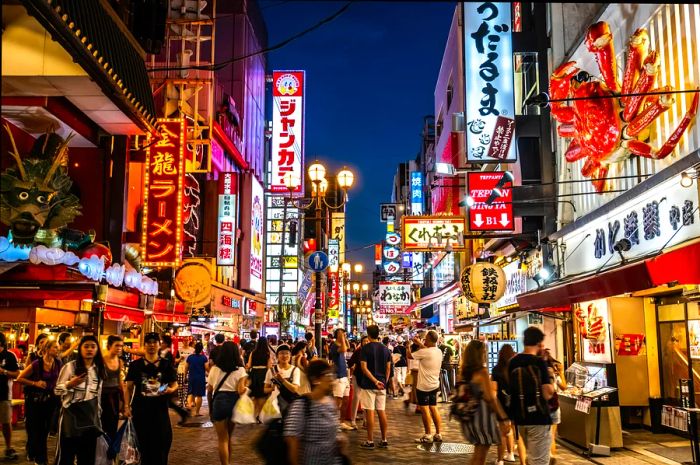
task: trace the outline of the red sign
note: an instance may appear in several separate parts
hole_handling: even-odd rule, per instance
[[[328,276],[330,284],[331,294],[330,292],[329,309],[332,310],[337,310],[339,306],[340,300],[340,289],[339,284],[338,273],[334,272],[329,272]]]
[[[219,174],[218,186],[219,200],[218,223],[217,252],[217,265],[224,266],[234,265],[235,261],[235,241],[237,225],[237,173],[225,172]]]
[[[186,129],[184,119],[163,119],[158,119],[159,139],[151,144],[150,139],[146,151],[146,166],[144,178],[144,197],[141,250],[144,266],[155,267],[178,266],[181,259],[183,212],[184,148],[186,144]]]
[[[508,172],[468,172],[467,176],[469,195],[471,199],[469,210],[469,227],[471,231],[493,231],[514,230],[512,202],[512,175]]]
[[[619,344],[617,354],[620,356],[634,356],[639,355],[644,345],[645,337],[643,334],[623,334],[616,337],[616,343]]]
[[[283,193],[288,191],[284,181],[285,174],[292,173],[299,181],[293,193],[303,193],[304,120],[304,103],[305,75],[304,71],[273,71],[273,89],[272,132],[271,149],[272,153],[271,166],[271,178],[269,188],[270,192]]]

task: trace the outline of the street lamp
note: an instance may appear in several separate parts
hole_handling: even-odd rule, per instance
[[[354,265],[354,269],[355,273],[362,273],[363,269],[363,265],[360,263],[358,263]]]

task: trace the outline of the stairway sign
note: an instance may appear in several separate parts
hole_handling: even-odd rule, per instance
[[[469,230],[474,231],[510,231],[514,230],[512,199],[512,175],[508,172],[468,172],[467,176],[469,196],[473,202],[469,208]]]

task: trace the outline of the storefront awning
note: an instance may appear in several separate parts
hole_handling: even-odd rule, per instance
[[[695,285],[700,284],[700,241],[696,243],[682,247],[647,260],[647,264],[653,285],[656,286],[676,282],[680,284]]]
[[[415,302],[407,309],[406,313],[409,314],[417,309],[421,309],[429,305],[457,297],[462,292],[461,290],[459,281],[455,281],[442,289],[426,296]]]

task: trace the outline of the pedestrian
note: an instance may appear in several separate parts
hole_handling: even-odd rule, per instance
[[[216,431],[219,456],[221,465],[226,465],[232,462],[231,440],[233,435],[234,424],[231,420],[234,407],[240,396],[246,391],[247,376],[240,354],[238,346],[230,340],[221,345],[215,362],[209,371],[207,383],[207,391],[211,393],[212,399],[210,415]],[[197,346],[203,346],[199,342]]]
[[[532,465],[549,465],[550,457],[552,419],[549,410],[548,401],[553,397],[554,387],[545,362],[538,354],[544,350],[544,334],[539,328],[531,326],[524,331],[524,350],[511,359],[509,366],[509,382],[511,398],[510,413],[517,427],[518,433],[523,439],[527,450],[527,464]]]
[[[508,375],[508,366],[510,361],[515,355],[514,347],[510,344],[504,344],[499,351],[498,356],[498,360],[492,371],[491,378],[492,382],[495,383],[496,391],[496,396],[501,406],[507,411],[510,404],[509,382]],[[515,462],[514,453],[514,437],[512,425],[510,423],[505,433],[501,435],[501,439],[498,445],[497,465],[503,465],[504,461],[511,462]]]
[[[356,422],[358,408],[360,404],[361,394],[360,381],[362,377],[361,358],[362,349],[369,341],[368,336],[362,336],[360,343],[356,345],[355,349],[348,363],[352,384],[352,396],[350,416],[350,425],[353,431],[358,429]]]
[[[17,382],[24,385],[25,413],[25,427],[27,435],[27,457],[29,461],[33,461],[36,465],[44,465],[48,464],[47,439],[51,429],[53,420],[58,409],[59,403],[54,391],[61,368],[58,343],[54,341],[49,341],[45,344],[43,357],[31,363],[18,375]]]
[[[454,349],[449,345],[444,342],[444,337],[441,337],[439,346],[438,347],[442,354],[442,358],[440,378],[441,381],[444,385],[444,391],[448,397],[454,385],[454,373],[452,363],[453,358],[455,354]],[[447,399],[443,399],[445,402]]]
[[[310,393],[295,401],[291,406],[284,422],[284,435],[288,450],[288,461],[290,465],[339,465],[343,463],[341,456],[342,444],[337,437],[338,420],[336,406],[332,398],[335,375],[331,366],[325,360],[317,359],[309,363],[308,374],[312,389]]]
[[[331,345],[329,352],[329,358],[334,368],[336,376],[336,381],[333,385],[333,395],[335,398],[341,423],[340,428],[344,430],[352,430],[352,426],[342,422],[343,417],[343,413],[346,409],[348,400],[350,393],[350,386],[348,378],[348,372],[346,354],[349,346],[345,330],[341,328],[337,328],[334,332],[334,340]]]
[[[386,384],[389,378],[392,363],[391,354],[387,348],[379,342],[379,329],[377,325],[371,325],[367,327],[369,343],[363,347],[361,354],[361,365],[363,374],[360,384],[362,391],[361,402],[364,410],[367,427],[367,439],[359,446],[366,449],[373,449],[375,445],[373,440],[374,426],[374,415],[376,410],[379,419],[381,439],[378,447],[388,448],[387,433],[388,422],[385,410],[386,398]]]
[[[291,364],[291,350],[289,346],[285,344],[281,344],[277,349],[277,364],[268,369],[265,379],[264,389],[266,394],[270,394],[275,390],[279,390],[278,403],[282,416],[284,416],[290,404],[299,397],[300,377],[301,374],[299,369]]]
[[[255,348],[257,343],[258,337],[258,330],[251,330],[250,335],[250,339],[242,345],[243,353],[243,360],[247,360],[250,354]]]
[[[187,400],[188,386],[186,370],[186,362],[187,358],[194,353],[194,347],[195,341],[192,337],[188,343],[184,343],[177,353],[175,360],[177,365],[178,387],[178,398],[180,405],[187,406]]]
[[[124,368],[123,362],[121,358],[124,344],[122,338],[113,334],[107,337],[107,350],[103,356],[105,366],[106,376],[102,386],[101,403],[102,410],[101,415],[102,429],[111,439],[115,438],[118,427],[118,423],[120,414],[128,414],[129,407],[126,395],[126,390],[122,375]]]
[[[406,389],[410,389],[409,395],[407,400],[404,400],[404,405],[407,410],[411,406],[415,406],[415,414],[421,414],[420,408],[418,407],[416,394],[417,390],[418,370],[419,364],[417,360],[411,358],[407,358],[408,372],[406,385]],[[406,345],[407,353],[409,351],[415,352],[421,349],[419,345],[412,341],[407,341]]]
[[[433,442],[442,442],[441,427],[441,418],[437,406],[437,395],[440,389],[440,377],[443,354],[437,346],[439,337],[437,331],[431,330],[426,334],[424,343],[419,337],[414,338],[414,342],[420,349],[414,352],[409,349],[406,357],[418,361],[418,373],[416,387],[416,399],[421,412],[424,434],[415,441],[426,445]],[[431,419],[436,431],[435,435],[431,435]]]
[[[505,433],[509,424],[508,418],[493,391],[486,364],[486,345],[481,341],[473,340],[466,347],[460,374],[461,381],[457,398],[464,397],[465,391],[469,393],[470,402],[474,403],[471,418],[462,421],[462,431],[466,439],[473,444],[475,448],[470,465],[484,465],[489,448],[500,443],[501,434]]]
[[[94,465],[97,440],[101,433],[102,429],[99,413],[101,408],[100,404],[101,392],[106,373],[104,363],[97,339],[94,335],[86,335],[81,338],[78,345],[78,355],[76,359],[62,366],[54,391],[61,398],[61,413],[59,423],[59,438],[56,453],[56,465],[73,465],[77,458],[77,465]],[[76,411],[79,409],[79,419],[90,418],[95,419],[92,428],[84,429],[81,421],[81,431],[76,430]],[[80,404],[79,408],[75,405]]]
[[[256,346],[249,356],[246,365],[250,378],[249,383],[251,391],[251,397],[254,403],[254,411],[255,417],[260,423],[259,415],[266,400],[269,394],[265,392],[265,381],[268,369],[272,367],[271,352],[266,338],[259,338]]]
[[[551,434],[552,439],[550,452],[553,459],[557,451],[556,441],[558,425],[561,423],[561,411],[559,401],[559,392],[567,389],[567,383],[562,363],[552,357],[549,349],[545,349],[543,355],[544,360],[547,365],[549,374],[554,388],[554,393],[548,402],[552,421]]]
[[[221,346],[225,341],[225,337],[222,333],[217,333],[214,337],[214,344],[209,352],[209,359],[208,368],[212,365],[216,357]]]
[[[300,395],[310,392],[310,387],[306,373],[307,368],[309,363],[306,358],[306,348],[307,344],[305,340],[297,342],[293,347],[291,352],[292,356],[292,364],[300,370],[300,387],[298,391]]]
[[[48,335],[43,332],[36,336],[34,346],[34,350],[30,351],[27,355],[24,361],[24,366],[28,366],[34,361],[39,359],[43,356],[41,352],[44,344],[48,339]]]
[[[141,358],[130,363],[126,379],[128,398],[132,399],[131,404],[131,413],[141,455],[141,463],[151,465],[166,465],[172,441],[172,429],[168,413],[169,401],[177,391],[177,377],[175,369],[170,360],[159,356],[158,345],[161,336],[157,333],[147,333],[144,337],[145,355]]]
[[[397,395],[398,387],[396,382],[394,373],[395,367],[393,352],[394,347],[389,336],[382,337],[382,343],[392,355],[391,360],[391,367],[389,377],[387,384],[387,394],[392,396],[395,400],[398,396]]]
[[[196,342],[194,349],[195,353],[189,356],[186,360],[186,366],[185,370],[187,375],[188,383],[188,406],[192,411],[192,415],[196,417],[200,416],[200,412],[202,404],[202,399],[206,392],[207,357],[203,353],[203,343]],[[222,346],[216,346],[215,351],[218,356]]]
[[[307,342],[307,359],[309,362],[319,355],[318,354],[316,346],[316,342],[314,333],[310,332],[305,332],[305,338]]]
[[[395,363],[394,364],[394,377],[396,381],[400,395],[405,396],[405,388],[407,369],[407,357],[406,355],[407,351],[405,346],[403,337],[399,336],[397,339],[397,343],[394,348],[393,351]]]

